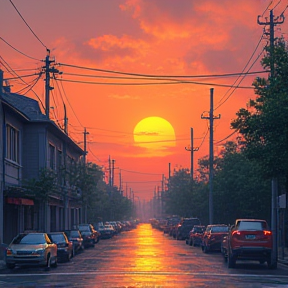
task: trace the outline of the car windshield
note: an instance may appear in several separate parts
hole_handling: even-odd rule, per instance
[[[198,232],[203,232],[203,228],[199,227],[194,227],[194,232],[200,233]]]
[[[63,234],[51,234],[49,235],[53,242],[57,243],[61,242],[65,242],[65,238],[64,238]]]
[[[13,241],[12,243],[15,244],[45,244],[46,242],[45,238],[43,234],[19,234]]]
[[[228,232],[228,226],[214,226],[216,227],[212,227],[211,231],[214,232]]]
[[[80,236],[78,231],[70,231],[70,237],[79,237]]]
[[[237,229],[240,230],[257,230],[261,231],[265,229],[267,229],[266,224],[265,222],[261,221],[240,221],[238,226],[237,224]]]

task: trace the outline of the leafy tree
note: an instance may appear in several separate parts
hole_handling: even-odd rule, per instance
[[[256,78],[253,84],[255,88],[255,92],[257,96],[255,100],[251,100],[247,109],[242,108],[238,111],[236,119],[231,122],[232,127],[240,132],[244,139],[244,150],[249,159],[254,159],[260,164],[263,175],[266,179],[270,179],[275,178],[283,180],[287,196],[288,186],[288,119],[287,115],[288,107],[288,87],[287,83],[288,75],[288,52],[287,43],[282,39],[278,39],[275,44],[274,49],[271,46],[266,48],[266,54],[262,60],[261,64],[268,72],[271,70],[275,72],[267,78]],[[288,219],[288,209],[286,209],[286,219]],[[286,208],[288,203],[288,196],[286,198]],[[288,245],[288,238],[286,238],[286,245]]]
[[[59,191],[57,183],[57,176],[54,170],[44,168],[39,171],[39,177],[37,180],[36,178],[28,179],[23,183],[23,187],[25,190],[27,195],[30,195],[38,200],[47,201],[49,197],[53,194],[59,194]]]
[[[287,45],[282,38],[276,42],[274,52],[275,74],[267,79],[257,77],[253,83],[255,88],[255,92],[257,96],[255,100],[250,100],[248,108],[242,108],[236,113],[237,118],[233,120],[231,124],[233,128],[239,131],[242,135],[246,155],[251,159],[257,160],[261,165],[264,177],[268,178],[279,177],[285,177],[286,181],[286,192],[288,187],[288,119],[287,115],[288,107],[288,87],[287,83],[288,75],[288,52]],[[267,47],[267,53],[262,60],[261,64],[267,72],[271,70],[271,47]]]
[[[248,159],[238,148],[237,144],[233,142],[227,142],[224,146],[224,151],[220,154],[221,161],[218,159],[219,167],[214,177],[214,189],[213,193],[214,207],[214,214],[215,222],[228,224],[233,222],[238,218],[262,218],[269,221],[271,197],[270,186],[271,186],[270,181],[266,181],[261,178],[262,171],[257,161]]]

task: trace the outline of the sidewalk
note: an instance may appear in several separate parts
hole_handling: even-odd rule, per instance
[[[286,247],[285,247],[283,252],[281,249],[278,249],[278,262],[284,264],[288,265],[288,248]]]

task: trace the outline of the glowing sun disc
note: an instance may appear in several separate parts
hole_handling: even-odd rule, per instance
[[[175,147],[175,134],[173,126],[166,120],[160,117],[147,117],[139,122],[134,129],[134,141],[137,146],[149,149],[150,154],[155,152],[159,153],[162,152],[161,154],[166,151],[167,152],[163,154],[169,154],[168,149],[170,147]]]

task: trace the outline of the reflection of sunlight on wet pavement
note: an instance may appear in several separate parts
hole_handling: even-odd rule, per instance
[[[141,283],[139,287],[162,287],[163,283],[165,283],[168,275],[158,275],[154,272],[166,271],[166,266],[164,262],[163,254],[165,254],[165,245],[157,240],[153,235],[153,231],[148,224],[142,224],[144,225],[139,225],[136,231],[137,235],[136,239],[137,239],[135,250],[134,249],[135,255],[134,257],[135,265],[132,270],[136,272],[134,275],[131,275],[131,279],[134,283]],[[148,285],[148,286],[143,286],[143,284]],[[142,274],[138,272],[145,272]],[[151,285],[158,285],[156,286],[150,286]]]
[[[163,263],[163,257],[161,257],[165,248],[162,243],[157,242],[155,238],[151,234],[151,229],[148,228],[149,224],[144,225],[139,225],[137,231],[137,245],[135,249],[135,265],[134,269],[137,271],[156,271],[165,270],[165,263]]]

